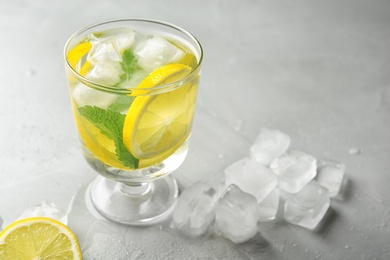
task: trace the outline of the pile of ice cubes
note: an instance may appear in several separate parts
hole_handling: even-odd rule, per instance
[[[224,176],[217,186],[211,182],[198,182],[194,185],[184,190],[179,198],[172,216],[172,226],[191,237],[199,236],[211,231],[228,239],[235,243],[242,243],[257,235],[259,222],[271,221],[275,219],[279,208],[279,203],[282,199],[284,203],[283,215],[286,222],[309,229],[315,229],[326,213],[330,206],[330,198],[338,195],[345,173],[345,166],[341,163],[330,161],[325,161],[318,163],[316,158],[302,151],[290,149],[291,140],[289,136],[278,130],[262,128],[250,150],[249,156],[230,165],[224,171]]]

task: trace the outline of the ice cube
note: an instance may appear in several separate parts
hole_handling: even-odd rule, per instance
[[[295,194],[293,194],[285,201],[284,216],[285,220],[293,224],[301,226],[310,229],[314,229],[318,224],[324,216],[328,209],[330,205],[330,198],[328,190],[319,184],[313,181],[307,184],[302,190]]]
[[[86,106],[84,105],[96,106],[105,109],[114,102],[117,97],[116,95],[97,90],[93,88],[87,86],[81,83],[78,83],[73,90],[72,93],[74,99],[79,106]]]
[[[275,219],[278,210],[280,197],[280,192],[279,190],[276,186],[260,204],[259,202],[259,221],[269,221]]]
[[[145,71],[150,72],[161,66],[171,63],[175,62],[184,57],[185,52],[160,36],[152,36],[154,37],[144,39],[139,43],[135,45],[134,52],[139,64]]]
[[[120,88],[124,88],[129,89],[136,88],[143,80],[143,79],[149,74],[142,70],[140,70],[135,72],[134,73],[130,78],[120,83],[119,86]]]
[[[121,53],[126,49],[130,48],[134,45],[135,41],[135,34],[133,30],[123,29],[116,29],[118,30],[113,30],[100,37],[96,37],[93,33],[90,37],[90,42],[93,44],[91,49],[87,56],[87,61],[92,64],[96,64],[102,61],[112,61],[121,62],[122,60]]]
[[[225,190],[227,186],[226,185],[226,181],[224,171],[220,171],[208,176],[205,181],[206,181],[207,185],[208,185],[215,190],[217,194],[215,195],[219,198]]]
[[[190,236],[199,236],[205,233],[208,229],[210,225],[214,220],[215,216],[215,207],[217,199],[216,192],[215,190],[204,183],[198,182],[192,186],[184,190],[178,199],[172,216],[172,225],[177,229]]]
[[[125,30],[120,33],[114,36],[112,40],[114,47],[118,53],[122,53],[125,50],[130,48],[134,45],[135,41],[135,32],[132,30]]]
[[[26,209],[21,215],[18,219],[22,219],[34,217],[46,217],[54,219],[59,221],[65,224],[66,226],[68,220],[67,213],[66,211],[60,208],[55,204],[51,202],[44,200],[39,205]]]
[[[245,157],[235,162],[230,165],[224,170],[225,176],[229,176],[237,174],[241,174],[246,163],[250,160],[249,158]]]
[[[99,61],[99,62],[95,64],[91,70],[86,76],[86,78],[87,78],[95,83],[111,86],[117,84],[122,79],[120,78],[123,73],[123,71],[119,62],[111,61]]]
[[[247,158],[245,158],[233,164],[225,169],[226,182],[226,186],[233,184],[237,185],[241,190],[252,195],[260,202],[266,197],[277,184],[277,178],[275,174],[268,168],[263,165],[256,162]]]
[[[0,231],[2,231],[2,228],[3,220],[0,216]]]
[[[242,243],[250,239],[256,235],[258,231],[257,229],[258,213],[258,205],[256,199],[251,195],[244,192],[236,185],[230,185],[222,196],[218,201],[216,208],[215,226],[216,232],[235,243]]]
[[[250,154],[251,158],[262,164],[269,166],[273,160],[280,156],[286,152],[290,145],[291,141],[290,137],[284,133],[278,130],[274,130],[265,128],[262,128],[255,141],[252,145],[250,149]]]
[[[295,193],[302,189],[304,185],[305,185],[310,181],[316,176],[316,172],[317,162],[316,158],[312,156],[301,151],[295,150],[291,150],[271,163],[271,169],[277,174],[278,178],[278,184],[279,188],[283,190],[291,193]]]
[[[339,194],[342,183],[344,178],[345,172],[345,165],[341,163],[334,161],[325,161],[323,162],[322,162],[321,166],[319,166],[316,178],[317,182],[326,188],[327,188],[331,197],[337,196]]]
[[[118,62],[118,63],[122,61],[122,57],[121,56],[114,47],[113,43],[109,42],[105,42],[99,41],[94,43],[90,51],[87,56],[87,61],[94,65],[95,64],[102,62],[108,62],[113,61]]]

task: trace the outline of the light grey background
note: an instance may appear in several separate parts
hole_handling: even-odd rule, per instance
[[[13,222],[25,209],[47,199],[70,211],[69,225],[79,236],[85,259],[390,259],[390,211],[390,138],[390,0],[342,0],[314,1],[308,0],[286,1],[244,0],[138,1],[14,0],[0,2],[0,85],[0,214],[6,225]],[[67,38],[80,28],[99,21],[127,17],[154,18],[177,24],[193,33],[203,44],[205,55],[197,113],[188,157],[176,175],[182,188],[191,185],[194,181],[212,176],[231,163],[247,155],[249,147],[261,127],[281,129],[292,137],[292,146],[312,154],[320,159],[326,158],[340,161],[346,164],[348,181],[341,200],[333,200],[330,211],[318,231],[310,231],[278,221],[259,225],[260,233],[256,238],[243,245],[235,245],[226,240],[213,236],[197,239],[188,239],[175,233],[164,224],[142,229],[116,225],[94,217],[87,209],[84,200],[85,188],[94,175],[82,158],[71,110],[63,64],[62,50]]]

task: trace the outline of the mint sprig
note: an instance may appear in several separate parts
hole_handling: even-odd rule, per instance
[[[80,115],[84,117],[99,129],[101,133],[105,135],[109,138],[114,141],[116,147],[115,151],[118,159],[122,162],[124,166],[129,167],[134,169],[138,168],[139,160],[132,155],[127,149],[124,144],[123,139],[123,128],[125,120],[126,115],[122,114],[118,112],[107,109],[107,110],[94,106],[86,106],[78,108]]]
[[[108,109],[112,110],[116,112],[123,112],[127,111],[130,107],[135,98],[135,96],[121,95],[122,96],[118,96],[116,100],[111,104],[109,105]]]
[[[121,81],[120,83],[126,81],[130,79],[135,72],[142,69],[138,64],[138,61],[133,52],[133,49],[131,48],[124,50],[122,57],[121,67],[124,72],[124,74],[120,77]]]
[[[135,98],[136,97],[125,95],[121,95],[106,109],[94,106],[86,106],[78,108],[80,115],[84,117],[100,130],[102,134],[113,140],[116,147],[115,151],[118,159],[122,162],[124,166],[129,167],[134,169],[138,168],[139,160],[130,153],[125,146],[123,140],[123,128],[126,115],[121,113],[128,110]],[[132,76],[138,71],[143,69],[138,64],[137,58],[135,56],[131,47],[123,52],[122,57],[121,67],[124,73],[120,76],[120,82],[115,85],[118,86],[122,83],[131,79]]]

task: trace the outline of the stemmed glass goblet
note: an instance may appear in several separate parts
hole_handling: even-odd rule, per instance
[[[186,31],[174,25],[158,21],[138,19],[124,19],[104,22],[92,25],[75,33],[66,43],[64,54],[71,102],[84,156],[87,162],[99,175],[90,185],[90,198],[97,211],[107,218],[116,222],[133,225],[150,225],[162,221],[172,212],[178,193],[178,187],[175,180],[170,174],[180,166],[186,157],[193,121],[203,54],[202,47],[196,38]]]

